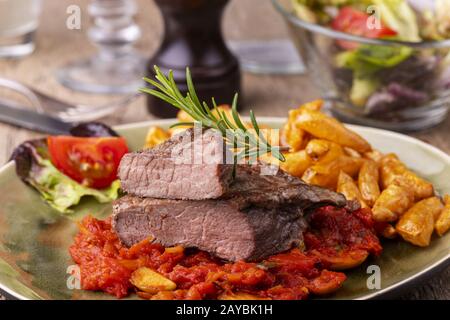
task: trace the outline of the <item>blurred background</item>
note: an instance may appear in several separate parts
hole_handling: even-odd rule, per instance
[[[86,0],[61,0],[57,1],[43,0],[40,17],[34,40],[36,46],[34,52],[21,58],[11,59],[0,58],[0,77],[19,81],[44,93],[67,102],[95,106],[113,104],[124,96],[96,93],[84,93],[62,85],[57,76],[64,68],[94,55],[99,50],[93,43],[91,29],[94,23],[88,8],[89,4],[106,2],[103,0],[92,1]],[[288,110],[304,102],[312,100],[322,96],[309,76],[298,69],[282,74],[256,74],[248,72],[241,65],[241,114],[247,115],[249,109],[254,109],[257,116],[286,116]],[[289,40],[289,33],[282,16],[275,9],[270,0],[230,0],[225,9],[222,23],[224,38],[231,47],[242,41],[255,41],[262,48],[256,51],[263,55],[268,49],[261,46],[275,40]],[[136,0],[134,21],[141,31],[141,35],[135,34],[130,37],[138,39],[133,45],[143,60],[138,60],[142,64],[153,56],[161,43],[163,35],[163,20],[160,11],[153,0]],[[101,120],[109,124],[128,123],[156,118],[146,110],[146,98],[140,97],[118,112],[114,112]],[[0,162],[4,163],[13,147],[22,141],[36,135],[36,133],[0,123]],[[444,134],[450,127],[448,119],[442,124],[431,130],[413,134],[417,137],[445,150],[450,150],[450,144],[448,136]],[[80,8],[81,28],[71,30],[65,25],[73,11],[67,11],[74,5]],[[133,12],[130,12],[126,23],[133,24]],[[22,1],[30,3],[34,0],[18,0],[11,2],[18,3]],[[12,0],[0,0],[3,5]],[[105,22],[100,19],[96,23],[100,25]],[[103,14],[99,8],[95,14]],[[3,6],[2,15],[6,12]]]
[[[57,1],[43,0],[40,20],[35,39],[36,48],[32,54],[18,59],[0,59],[0,77],[17,80],[50,95],[69,102],[96,105],[117,101],[117,96],[83,93],[66,88],[57,81],[56,72],[70,63],[90,56],[96,52],[96,47],[88,40],[87,33],[92,24],[87,9],[90,0],[61,0]],[[257,116],[286,116],[288,110],[303,102],[317,98],[318,94],[307,77],[300,75],[258,75],[242,72],[243,108],[241,113],[246,114],[250,108],[255,110]],[[232,0],[226,8],[223,21],[223,31],[226,40],[256,40],[287,39],[288,35],[283,19],[273,7],[270,1],[260,0]],[[163,23],[161,14],[153,1],[147,0],[136,0],[138,11],[135,20],[143,33],[134,46],[144,57],[150,58],[159,46],[163,32]],[[135,122],[155,118],[147,112],[145,98],[141,97],[126,108],[101,120],[110,124]],[[13,147],[19,142],[27,139],[35,134],[26,130],[15,128],[11,126],[0,124],[0,163],[4,163]],[[70,30],[65,26],[69,15],[66,11],[68,7],[75,4],[81,8],[81,29]]]

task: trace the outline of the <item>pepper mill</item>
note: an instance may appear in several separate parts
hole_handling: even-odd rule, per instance
[[[158,66],[166,74],[172,69],[175,82],[183,93],[187,92],[186,77],[186,67],[189,67],[197,93],[200,99],[211,105],[211,97],[215,98],[217,104],[230,104],[235,93],[240,91],[240,71],[238,61],[226,46],[221,31],[221,23],[223,12],[229,0],[154,0],[161,12],[164,20],[164,36],[161,44],[155,55],[150,59],[147,69],[147,76],[154,78],[154,65]],[[156,116],[166,118],[176,116],[177,110],[163,101],[148,94],[147,103],[149,112]]]

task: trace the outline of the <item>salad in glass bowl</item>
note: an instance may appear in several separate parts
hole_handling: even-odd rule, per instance
[[[287,20],[291,29],[293,38],[306,62],[309,70],[335,115],[348,121],[400,131],[417,130],[435,125],[445,119],[450,101],[450,0],[273,0],[275,5]]]

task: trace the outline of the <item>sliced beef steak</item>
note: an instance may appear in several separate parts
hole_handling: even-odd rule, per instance
[[[231,159],[231,155],[224,146],[223,137],[213,130],[201,130],[188,129],[174,136],[164,143],[150,150],[126,154],[121,161],[118,174],[121,181],[122,189],[128,193],[136,196],[171,199],[188,199],[197,200],[218,198],[227,192],[232,176],[232,165],[227,165],[227,158]]]
[[[220,198],[229,199],[241,203],[242,207],[251,205],[265,208],[278,207],[291,204],[298,205],[304,209],[325,205],[346,206],[346,200],[343,195],[321,187],[309,185],[300,179],[292,176],[280,169],[274,174],[267,175],[263,174],[272,171],[263,164],[257,165],[237,165],[236,177],[230,185],[229,190]]]
[[[130,246],[150,236],[154,237],[156,241],[166,246],[179,245],[186,247],[195,247],[209,252],[221,258],[232,261],[241,260],[260,260],[267,256],[287,250],[300,244],[303,239],[302,234],[306,226],[303,217],[304,212],[313,207],[327,205],[344,206],[347,200],[341,195],[328,190],[308,185],[298,179],[281,172],[276,175],[263,176],[259,173],[264,166],[238,166],[236,179],[230,185],[229,189],[220,199],[199,201],[141,198],[128,196],[116,201],[113,206],[113,227],[124,245]]]
[[[113,225],[122,242],[129,246],[151,236],[158,242],[166,246],[180,245],[184,247],[194,247],[211,253],[216,256],[230,261],[245,260],[258,260],[281,251],[287,250],[302,243],[306,224],[302,216],[303,212],[298,206],[287,206],[282,209],[274,208],[268,209],[253,207],[245,209],[240,209],[233,200],[208,200],[198,201],[140,198],[131,196],[127,196],[115,202],[114,207]]]

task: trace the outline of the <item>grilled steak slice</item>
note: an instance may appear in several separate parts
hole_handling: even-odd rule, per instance
[[[213,130],[201,130],[188,129],[174,136],[164,143],[150,150],[126,154],[121,161],[118,174],[121,181],[122,189],[128,193],[136,196],[172,199],[188,199],[197,200],[218,198],[227,192],[232,176],[232,165],[227,165],[227,159],[232,159],[229,151],[225,148],[222,136]]]
[[[265,166],[241,166],[237,167],[237,177],[228,190],[220,199],[197,201],[161,199],[144,199],[128,196],[116,201],[113,206],[113,226],[120,239],[125,245],[130,246],[150,236],[154,237],[156,241],[166,246],[179,245],[199,248],[227,260],[258,260],[270,255],[287,250],[302,243],[302,234],[305,227],[303,212],[316,206],[327,205],[344,206],[347,202],[342,195],[322,188],[311,186],[285,173],[280,172],[276,175],[260,175]]]
[[[267,165],[261,164],[257,165],[237,165],[236,177],[230,186],[228,191],[220,199],[232,199],[237,202],[241,202],[241,207],[245,207],[250,205],[267,208],[277,207],[290,204],[298,205],[305,209],[326,205],[332,205],[340,207],[345,206],[347,202],[343,195],[330,190],[316,186],[309,185],[300,179],[292,176],[280,169],[274,174],[265,175],[265,173],[270,172]]]
[[[124,244],[129,246],[149,237],[154,237],[155,241],[166,246],[180,245],[186,247],[193,247],[207,251],[220,258],[232,261],[244,260],[249,261],[262,259],[267,256],[283,251],[299,245],[303,242],[303,232],[307,226],[300,206],[289,206],[269,209],[254,207],[242,209],[232,200],[207,200],[199,201],[141,198],[130,196],[125,196],[114,203],[113,227]]]

